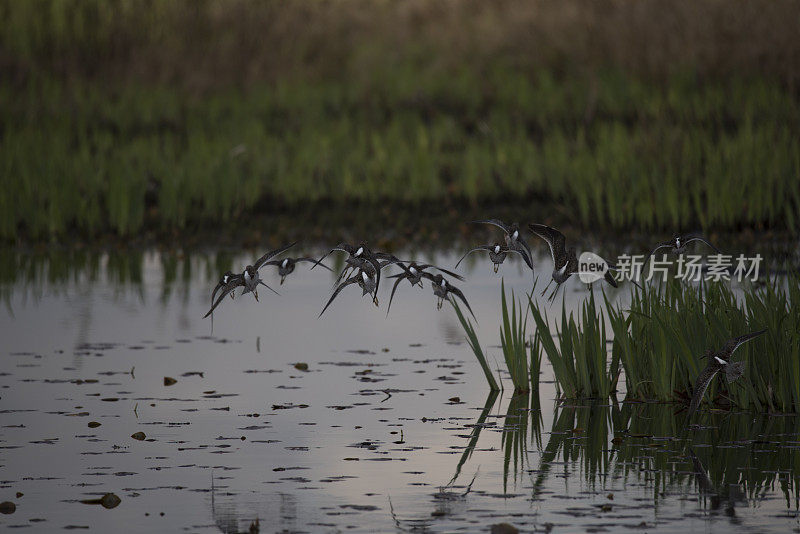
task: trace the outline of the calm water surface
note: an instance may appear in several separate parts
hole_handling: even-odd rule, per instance
[[[704,413],[701,430],[686,432],[676,406],[614,403],[586,406],[557,406],[551,368],[545,363],[539,396],[491,395],[450,306],[437,311],[432,291],[401,284],[386,318],[390,284],[384,279],[379,310],[355,288],[347,288],[322,317],[316,318],[331,292],[332,274],[302,265],[281,285],[270,270],[265,280],[281,293],[279,297],[262,288],[259,303],[248,295],[222,304],[212,322],[203,318],[216,277],[230,265],[248,264],[254,254],[183,256],[154,252],[102,255],[66,262],[25,260],[23,275],[2,285],[0,380],[0,501],[15,502],[16,512],[0,516],[3,527],[25,527],[38,532],[84,526],[97,531],[245,532],[257,518],[262,532],[484,531],[504,521],[526,531],[788,532],[800,530],[798,510],[799,421],[794,417],[768,417],[742,413]],[[478,318],[477,333],[493,359],[502,360],[499,344],[500,277],[520,295],[532,287],[531,273],[509,263],[495,276],[486,257],[474,256],[462,287]],[[588,290],[575,280],[567,286],[565,306],[572,311]],[[122,499],[114,509],[82,503],[110,492]],[[441,253],[417,258],[451,267],[458,257]],[[608,293],[624,301],[628,289]],[[549,273],[549,258],[539,258],[544,272]],[[146,435],[142,442],[130,436],[138,431]]]

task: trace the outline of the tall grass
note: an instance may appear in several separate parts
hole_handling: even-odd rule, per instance
[[[315,201],[345,206],[390,200],[405,204],[536,199],[572,208],[577,223],[618,228],[736,227],[750,224],[800,229],[800,102],[795,88],[800,77],[800,40],[794,39],[800,7],[791,1],[757,7],[739,1],[735,10],[713,0],[669,4],[629,0],[613,4],[502,2],[342,2],[337,4],[204,0],[42,0],[35,2],[0,0],[0,239],[55,239],[75,231],[86,237],[108,232],[130,237],[145,229],[169,232],[243,219],[270,206],[297,207]],[[748,46],[731,48],[732,35]],[[762,25],[750,24],[755,11]]]
[[[515,72],[498,68],[485,75],[464,71],[471,91],[440,96],[438,87],[389,85],[379,103],[337,81],[310,87],[298,81],[293,90],[262,85],[245,93],[229,92],[211,96],[190,96],[166,87],[129,86],[110,92],[85,82],[71,89],[53,81],[21,92],[0,82],[0,116],[4,117],[0,161],[4,186],[0,196],[0,238],[46,239],[74,230],[88,236],[109,232],[133,236],[144,228],[167,231],[242,219],[272,203],[289,207],[324,201],[336,205],[390,201],[412,205],[424,202],[481,202],[533,198],[576,207],[577,222],[616,228],[672,228],[690,225],[729,227],[744,224],[765,224],[796,229],[800,210],[800,151],[797,143],[800,109],[794,96],[764,82],[740,82],[738,104],[747,109],[720,108],[717,100],[735,89],[684,86],[679,79],[668,81],[668,89],[604,73],[598,74],[599,105],[609,110],[588,123],[575,111],[588,105],[581,78],[568,77],[555,84],[543,75],[521,78]],[[758,110],[778,115],[781,120],[765,120]],[[496,90],[507,84],[515,85],[521,93]],[[556,101],[545,108],[525,104],[528,99],[538,103]],[[556,98],[563,91],[575,94],[571,101]]]
[[[546,313],[529,296],[529,306],[537,327],[536,338],[551,364],[554,372],[558,391],[568,398],[607,398],[615,391],[620,372],[620,357],[613,353],[609,359],[608,340],[603,312],[597,310],[593,293],[582,304],[580,317],[577,322],[572,311],[568,317],[563,307],[559,327],[556,323],[554,333]]]

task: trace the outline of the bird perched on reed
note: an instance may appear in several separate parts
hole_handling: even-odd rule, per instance
[[[701,357],[707,359],[707,364],[697,377],[688,412],[688,417],[692,416],[699,406],[705,393],[714,377],[721,371],[725,373],[727,382],[732,383],[739,379],[744,373],[744,362],[732,362],[731,358],[736,349],[744,343],[765,333],[766,329],[733,338],[727,341],[721,350],[717,351],[709,350]]]

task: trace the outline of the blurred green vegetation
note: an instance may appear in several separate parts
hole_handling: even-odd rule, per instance
[[[766,8],[759,14],[774,26],[751,29],[745,12],[728,21],[727,30],[688,20],[684,42],[660,27],[665,20],[703,8],[731,10],[712,2],[678,3],[667,12],[655,2],[535,4],[501,3],[493,8],[470,1],[442,8],[423,0],[406,3],[346,2],[335,8],[324,3],[140,1],[0,0],[0,239],[54,239],[68,233],[133,235],[146,228],[163,232],[234,222],[275,207],[290,209],[317,202],[340,205],[389,202],[411,207],[539,200],[580,225],[610,228],[771,227],[798,230],[800,211],[800,101],[796,86],[800,46],[785,38],[798,7],[791,3]],[[722,47],[731,32],[756,40],[749,51]],[[564,41],[561,31],[585,31],[587,40]],[[643,26],[621,32],[615,24],[630,18]]]

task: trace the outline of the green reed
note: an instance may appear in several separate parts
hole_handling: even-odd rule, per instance
[[[500,388],[497,383],[488,364],[485,354],[482,349],[476,333],[471,321],[464,316],[458,304],[451,297],[450,301],[455,311],[459,321],[465,332],[467,341],[475,356],[481,366],[489,386],[492,391],[499,391]]]
[[[609,359],[608,341],[603,311],[598,311],[593,294],[582,303],[580,318],[577,322],[572,312],[567,316],[563,305],[560,324],[556,321],[554,333],[545,311],[529,297],[529,307],[537,327],[536,336],[541,348],[547,356],[553,368],[558,391],[567,398],[606,398],[615,391],[620,371],[620,357],[613,353]]]
[[[529,375],[529,356],[526,350],[526,343],[528,339],[526,335],[527,327],[527,310],[523,317],[522,310],[523,306],[516,299],[513,290],[511,296],[511,310],[510,314],[505,292],[504,281],[501,281],[501,290],[502,324],[500,332],[501,345],[506,365],[514,387],[515,393],[527,393],[533,384],[533,375]],[[532,362],[536,359],[532,351],[530,357]],[[538,365],[535,376],[538,378]],[[538,379],[536,385],[538,389]]]

